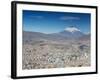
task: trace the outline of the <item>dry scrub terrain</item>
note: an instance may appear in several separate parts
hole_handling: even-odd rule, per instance
[[[33,69],[54,68],[72,67],[79,67],[88,66],[92,65],[89,63],[91,62],[90,59],[91,55],[90,57],[90,40],[82,40],[84,41],[80,40],[79,41],[75,40],[68,40],[60,41],[54,40],[56,41],[50,40],[46,40],[40,39],[42,40],[31,40],[29,44],[28,42],[23,43],[23,48],[22,61],[22,65],[23,63],[22,69]]]

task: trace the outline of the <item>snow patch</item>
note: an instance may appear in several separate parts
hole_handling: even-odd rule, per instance
[[[74,27],[69,27],[65,29],[66,31],[73,32],[80,31],[78,28]]]

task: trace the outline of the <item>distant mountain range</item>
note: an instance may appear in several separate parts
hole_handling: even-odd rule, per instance
[[[25,41],[38,40],[44,39],[47,40],[58,40],[56,41],[63,40],[89,40],[90,38],[90,34],[85,34],[78,29],[74,27],[70,27],[68,28],[67,28],[64,30],[60,32],[56,33],[48,34],[37,32],[33,32],[23,31],[23,40]]]

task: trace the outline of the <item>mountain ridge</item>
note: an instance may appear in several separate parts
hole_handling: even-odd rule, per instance
[[[60,41],[73,40],[86,40],[90,39],[90,35],[86,36],[88,35],[81,32],[82,31],[77,30],[73,32],[68,32],[70,31],[63,30],[63,31],[56,33],[47,34],[39,32],[23,31],[23,39],[25,43],[26,41],[30,42],[34,40],[36,41],[39,40],[47,40],[56,41]]]

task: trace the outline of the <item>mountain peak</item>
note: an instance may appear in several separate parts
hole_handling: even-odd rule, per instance
[[[68,27],[64,30],[66,31],[73,32],[80,31],[78,28],[74,27]]]

